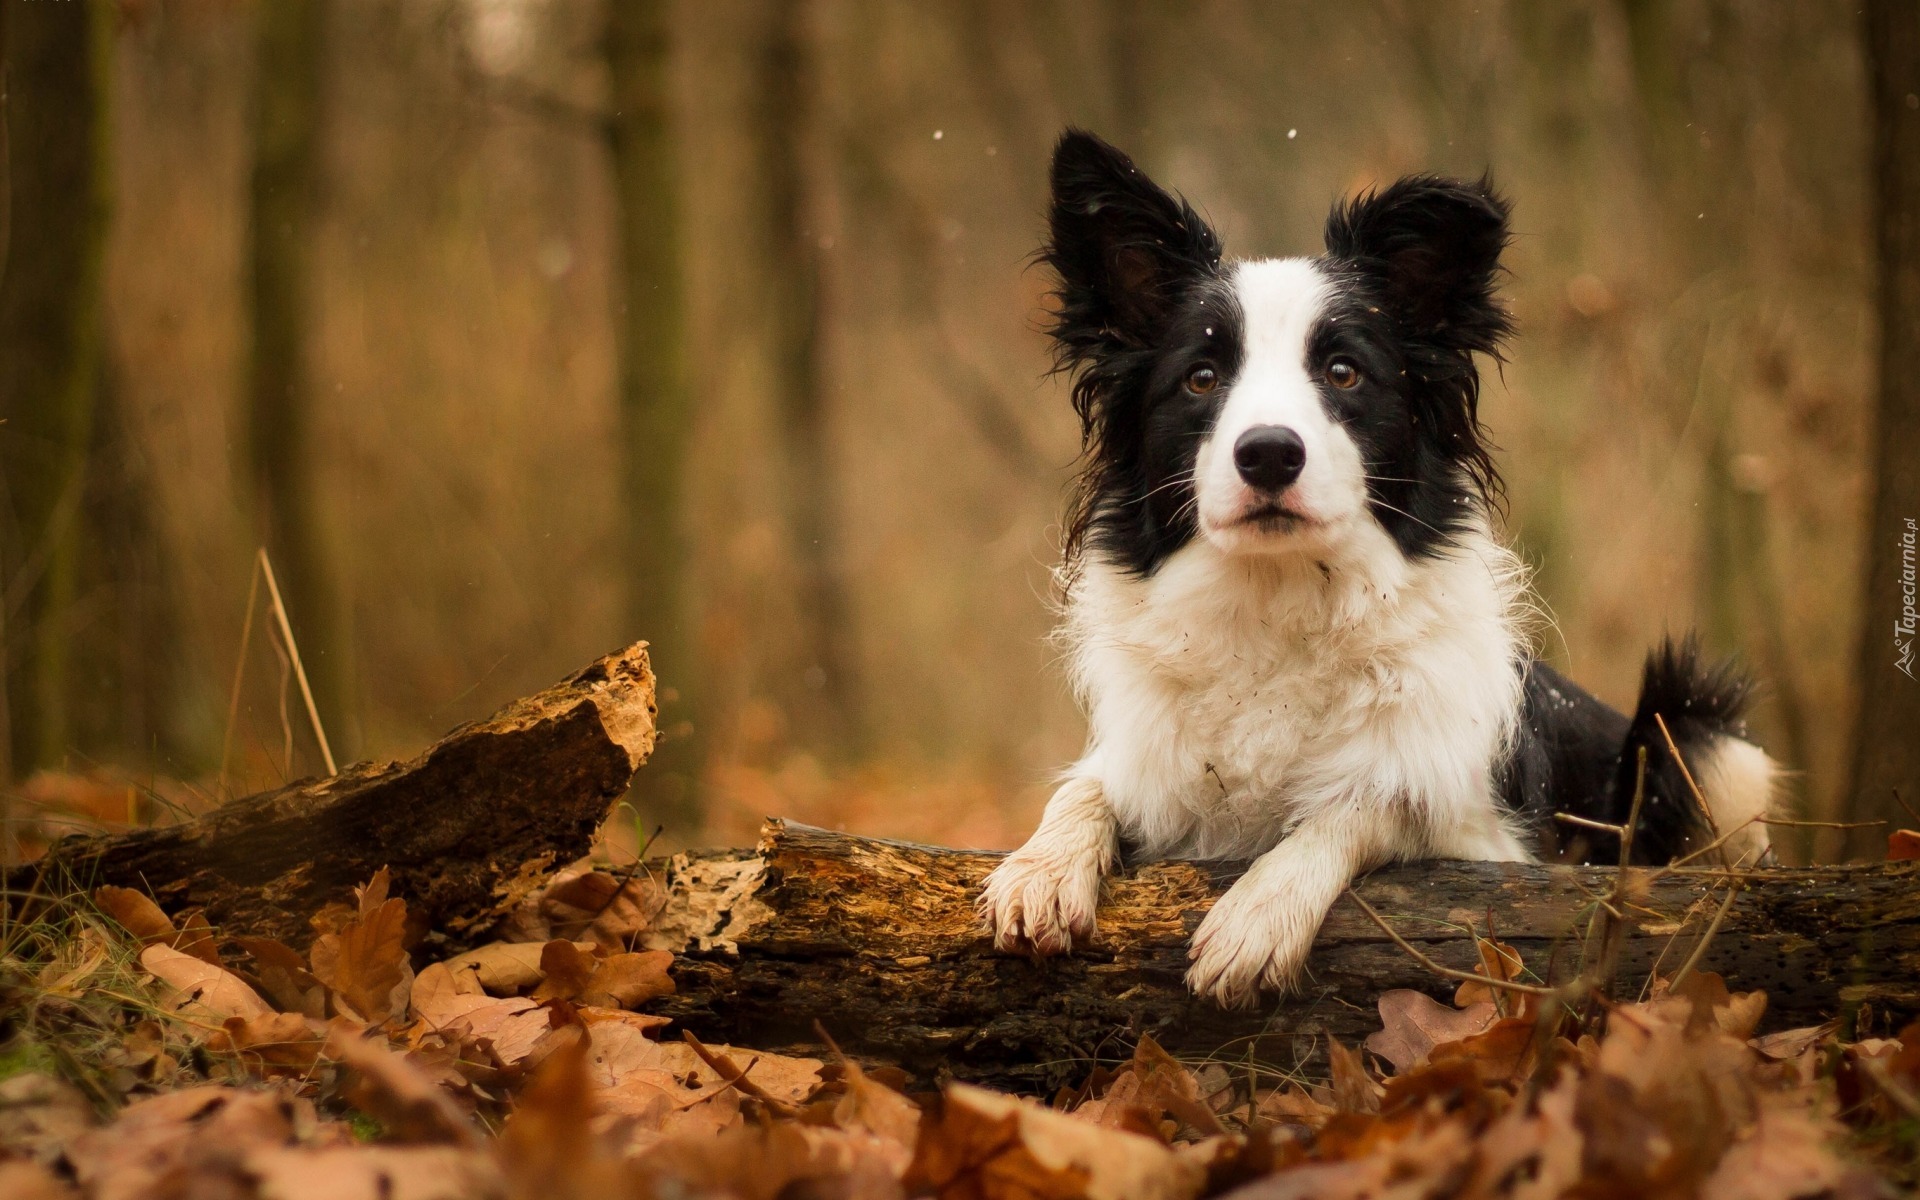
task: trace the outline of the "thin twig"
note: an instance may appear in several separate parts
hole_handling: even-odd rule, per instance
[[[1729,885],[1725,899],[1702,934],[1700,939],[1687,959],[1673,977],[1669,985],[1670,990],[1677,988],[1697,966],[1726,918],[1743,888],[1741,883],[1735,882]]]
[[[1765,817],[1760,816],[1752,819],[1761,824],[1812,828],[1853,829],[1883,826],[1889,823],[1884,820],[1876,820],[1857,822],[1837,822]]]
[[[1907,801],[1903,799],[1898,788],[1890,788],[1892,797],[1895,802],[1909,817],[1915,821],[1916,825],[1920,825],[1920,814]]]
[[[1762,819],[1758,815],[1748,819],[1720,836],[1705,846],[1674,859],[1665,866],[1656,871],[1651,878],[1656,881],[1687,863],[1719,848],[1753,824]]]
[[[1661,714],[1656,711],[1654,718],[1670,753],[1678,766],[1711,832],[1717,836],[1719,831],[1707,801],[1692,775],[1689,767],[1679,750]]]
[[[1612,833],[1616,836],[1624,836],[1626,830],[1623,826],[1589,819],[1568,813],[1558,812],[1553,814],[1555,819],[1570,825]]]
[[[795,1106],[770,1094],[753,1081],[725,1055],[713,1051],[707,1047],[689,1030],[683,1030],[683,1039],[704,1062],[740,1091],[764,1104],[783,1117],[797,1117],[800,1110]]]
[[[258,560],[264,574],[275,615],[292,661],[293,667],[327,772],[330,776],[338,774],[338,769],[319,715],[309,682],[290,625],[289,620],[266,549],[262,546],[258,551]]]
[[[1387,936],[1421,965],[1439,976],[1457,981],[1479,983],[1494,988],[1541,996],[1556,996],[1558,989],[1526,984],[1446,967],[1436,962],[1397,933],[1371,905],[1349,886],[1345,892]]]
[[[249,648],[261,577],[259,561],[257,559],[251,577],[242,633],[230,697],[229,711],[224,736],[217,793],[222,801],[229,797],[227,784],[232,736],[236,725],[241,692]]]

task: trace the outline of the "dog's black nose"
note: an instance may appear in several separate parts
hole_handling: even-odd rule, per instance
[[[1250,487],[1267,492],[1280,492],[1295,482],[1303,470],[1306,460],[1306,450],[1303,440],[1293,429],[1284,426],[1264,425],[1250,428],[1241,434],[1234,444],[1234,463],[1241,477]]]

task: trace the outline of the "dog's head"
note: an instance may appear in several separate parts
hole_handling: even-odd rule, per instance
[[[1086,132],[1068,131],[1054,151],[1048,263],[1060,277],[1053,333],[1084,427],[1086,462],[1069,531],[1068,558],[1085,551],[1135,575],[1148,576],[1181,547],[1202,538],[1229,554],[1312,554],[1320,561],[1393,550],[1408,560],[1439,553],[1486,511],[1500,485],[1477,415],[1476,352],[1496,356],[1511,326],[1492,289],[1507,236],[1507,205],[1486,185],[1416,175],[1333,208],[1323,257],[1234,262],[1223,259],[1218,237],[1188,204],[1154,184],[1120,151]]]

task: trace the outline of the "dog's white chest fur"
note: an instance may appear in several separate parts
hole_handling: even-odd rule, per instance
[[[1188,545],[1145,580],[1090,561],[1070,592],[1063,632],[1091,727],[1087,753],[1071,772],[1097,778],[1123,834],[1149,856],[1252,857],[1270,848],[1318,808],[1364,802],[1381,806],[1381,820],[1408,826],[1392,847],[1409,855],[1449,850],[1477,858],[1522,858],[1527,851],[1499,821],[1491,774],[1518,709],[1520,639],[1515,619],[1522,583],[1517,562],[1489,536],[1475,535],[1444,557],[1410,562],[1384,545],[1362,556],[1227,556],[1203,541]]]

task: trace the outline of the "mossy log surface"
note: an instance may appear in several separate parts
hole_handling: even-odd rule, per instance
[[[384,866],[430,939],[423,950],[456,949],[480,936],[552,867],[586,854],[594,831],[653,748],[656,690],[644,641],[597,661],[555,686],[511,704],[489,719],[459,727],[408,763],[357,763],[335,776],[238,799],[192,821],[107,837],[65,839],[42,860],[10,871],[8,885],[16,899],[112,884],[144,890],[171,913],[199,907],[221,933],[274,937],[302,947],[313,937],[308,917],[330,902],[351,901],[352,891]]]
[[[1314,1059],[1328,1034],[1352,1045],[1379,1025],[1374,1001],[1386,989],[1411,988],[1446,997],[1453,989],[1392,942],[1349,898],[1338,902],[1318,935],[1304,987],[1256,1012],[1228,1012],[1190,996],[1183,983],[1186,943],[1203,914],[1243,868],[1242,864],[1171,862],[1142,865],[1107,882],[1095,938],[1071,957],[1036,961],[996,952],[974,916],[973,901],[998,855],[865,839],[773,820],[756,850],[687,853],[662,864],[669,900],[655,943],[680,952],[679,991],[665,1010],[702,1036],[769,1049],[817,1043],[815,1021],[849,1053],[902,1064],[926,1080],[949,1076],[1031,1089],[1083,1076],[1091,1060],[1124,1055],[1137,1033],[1149,1033],[1177,1053],[1286,1066]],[[1863,1001],[1895,1020],[1920,1008],[1920,865],[1753,872],[1700,962],[1739,990],[1764,989],[1770,998],[1767,1029],[1814,1024]],[[1401,934],[1442,965],[1468,970],[1477,961],[1471,932],[1493,929],[1540,978],[1562,981],[1574,974],[1592,902],[1614,886],[1612,869],[1431,861],[1375,872],[1357,889]],[[1640,869],[1616,975],[1621,993],[1635,995],[1657,966],[1668,974],[1686,961],[1724,896],[1725,872],[1680,871],[1657,878]]]

